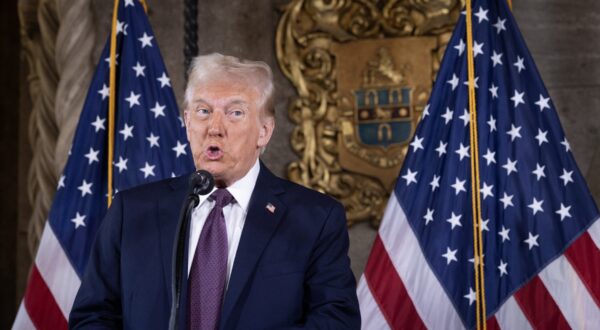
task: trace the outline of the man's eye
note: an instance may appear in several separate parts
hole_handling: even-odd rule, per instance
[[[244,113],[242,110],[231,110],[229,113],[229,115],[235,118],[239,118],[243,117]]]
[[[203,108],[199,108],[195,110],[198,115],[204,116],[208,115],[210,113],[208,109]]]

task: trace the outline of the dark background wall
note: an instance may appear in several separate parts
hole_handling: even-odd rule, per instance
[[[597,201],[600,201],[600,174],[596,169],[600,167],[600,28],[598,24],[600,16],[600,2],[591,0],[514,0],[514,13],[559,114],[576,159]],[[30,150],[25,139],[27,132],[27,112],[19,112],[28,102],[25,79],[26,71],[19,53],[19,28],[15,1],[1,1],[0,8],[0,126],[0,188],[0,282],[2,286],[0,297],[0,328],[9,328],[12,323],[17,304],[21,297],[30,260],[21,256],[26,255],[24,231],[17,228],[17,216],[23,217],[27,210],[24,195],[27,161]],[[276,104],[277,126],[273,139],[263,158],[267,165],[280,176],[285,176],[287,164],[298,157],[290,150],[289,137],[293,127],[287,116],[287,105],[296,92],[280,71],[275,56],[274,43],[275,31],[280,15],[279,9],[288,0],[232,1],[207,0],[199,2],[199,43],[200,53],[218,52],[267,62],[274,69],[277,92]],[[184,85],[183,49],[183,0],[147,0],[150,9],[149,16],[178,98],[181,102]],[[366,262],[375,231],[366,224],[357,224],[350,229],[351,243],[350,253],[355,273],[359,277]],[[97,20],[97,37],[96,60],[108,35],[113,1],[91,0]]]

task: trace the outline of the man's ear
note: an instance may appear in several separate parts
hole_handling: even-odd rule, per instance
[[[265,147],[268,143],[271,137],[274,130],[275,124],[275,122],[274,117],[270,116],[266,116],[261,120],[260,124],[259,133],[258,143],[257,141],[257,147],[261,148]]]

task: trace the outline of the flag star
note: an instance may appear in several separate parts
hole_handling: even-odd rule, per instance
[[[407,181],[407,186],[409,186],[413,181],[415,184],[417,183],[416,176],[418,172],[419,171],[412,172],[410,168],[408,170],[407,168],[407,173],[401,177]]]
[[[429,112],[430,104],[427,104],[424,109],[422,114],[422,118],[424,118],[429,115]]]
[[[545,177],[545,173],[544,172],[545,166],[540,166],[540,164],[538,163],[536,163],[536,170],[532,171],[532,173],[536,175],[538,181],[539,181],[541,177]]]
[[[458,51],[459,56],[461,56],[465,49],[465,45],[466,46],[462,39],[460,39],[459,44],[453,47]]]
[[[469,306],[471,306],[474,301],[475,303],[476,299],[476,292],[471,288],[469,288],[469,293],[463,296],[464,298],[469,300]]]
[[[125,159],[120,156],[119,155],[119,160],[117,163],[113,164],[119,169],[119,173],[120,173],[124,170],[126,170],[128,169],[127,166],[128,159],[125,158]]]
[[[452,88],[452,90],[455,90],[458,85],[459,81],[458,76],[457,78],[456,74],[453,74],[453,75],[452,79],[448,80],[447,83],[451,84]]]
[[[137,39],[143,44],[141,46],[143,50],[146,46],[152,47],[151,41],[153,38],[153,36],[148,36],[146,32],[144,32],[143,36],[140,38]]]
[[[500,264],[497,268],[499,269],[500,273],[500,277],[502,277],[504,275],[508,275],[507,269],[507,265],[509,264],[505,263],[501,258],[500,263]]]
[[[540,108],[540,112],[544,112],[542,111],[546,108],[550,109],[549,103],[550,99],[548,96],[548,98],[544,98],[542,94],[540,94],[540,99],[536,102],[534,103]]]
[[[130,126],[126,123],[125,124],[123,129],[118,132],[123,135],[124,141],[128,141],[127,140],[129,137],[133,138],[133,136],[132,132],[134,128],[134,125]]]
[[[486,154],[482,157],[486,159],[486,165],[488,165],[488,166],[492,163],[496,163],[495,156],[495,152],[492,152],[488,147]]]
[[[567,152],[571,151],[570,150],[570,145],[566,138],[566,136],[560,143],[565,146],[566,153]]]
[[[430,183],[430,184],[432,188],[432,192],[433,192],[440,186],[439,182],[440,180],[440,176],[435,175]]]
[[[523,64],[524,58],[517,56],[517,62],[514,63],[514,66],[516,66],[518,70],[518,73],[525,69],[524,62]]]
[[[452,120],[453,112],[453,110],[452,112],[448,106],[446,109],[446,112],[442,115],[440,116],[443,117],[445,120],[445,124],[447,124]]]
[[[134,3],[133,2],[134,0],[125,0],[125,7],[130,6],[134,6]]]
[[[491,115],[490,114],[490,118],[487,122],[487,123],[490,127],[490,133],[497,130],[496,127],[496,119]]]
[[[120,54],[116,54],[115,57],[115,61],[116,65],[119,65],[118,61],[119,55]],[[105,63],[106,61],[109,65],[110,67],[110,56],[106,58],[105,59]]]
[[[477,260],[477,264],[479,264],[479,258],[475,257],[471,258],[468,261],[471,263],[475,264],[476,259]],[[482,259],[486,258],[485,257],[485,255],[482,255]]]
[[[171,178],[175,178],[176,176],[174,172],[171,172]]]
[[[433,221],[434,220],[433,217],[434,210],[432,210],[428,208],[427,211],[426,215],[422,217],[426,220],[425,225],[428,225],[428,223]]]
[[[505,25],[506,19],[502,19],[498,18],[497,22],[494,24],[493,25],[496,29],[497,30],[497,34],[500,34],[501,31],[505,31],[506,29]]]
[[[164,106],[159,104],[159,102],[156,102],[154,107],[149,110],[154,113],[154,118],[158,118],[160,116],[165,116],[164,110],[166,107]]]
[[[161,88],[165,87],[166,86],[171,86],[170,82],[170,78],[167,77],[166,72],[163,72],[162,76],[156,79],[161,83]]]
[[[140,171],[144,173],[144,179],[145,179],[149,176],[155,176],[154,171],[155,165],[151,165],[147,162],[145,162],[145,166],[141,168],[140,167]]]
[[[96,116],[96,120],[90,124],[95,127],[95,131],[96,133],[100,130],[105,130],[105,128],[104,124],[106,120],[105,118],[101,118],[98,116]]]
[[[152,146],[160,147],[158,141],[161,138],[158,136],[153,136],[155,135],[151,132],[150,134],[151,135],[146,138],[150,144],[150,148],[154,147]]]
[[[510,229],[507,228],[506,229],[504,225],[502,226],[502,230],[497,233],[501,236],[502,240],[502,242],[507,241],[505,240],[510,240],[509,235]]]
[[[424,139],[423,137],[420,138],[415,134],[413,141],[410,145],[414,148],[413,151],[414,152],[415,152],[420,149],[423,149],[423,147],[422,143]]]
[[[439,145],[435,150],[437,153],[438,151],[438,156],[440,157],[444,154],[446,154],[447,150],[447,143],[445,143],[442,141],[441,140]]]
[[[485,20],[488,21],[489,21],[487,16],[488,10],[482,10],[484,9],[480,6],[478,12],[474,14],[478,19],[478,23],[480,23]]]
[[[492,99],[494,98],[498,98],[498,86],[495,86],[495,85],[493,82],[491,86],[489,89],[489,90],[492,95]]]
[[[464,146],[462,145],[464,144],[460,143],[460,147],[454,152],[457,153],[460,157],[461,162],[465,157],[468,158],[470,157],[469,152],[469,146]]]
[[[470,121],[470,116],[469,112],[465,108],[463,115],[459,116],[460,119],[463,120],[465,128],[469,123]]]
[[[561,219],[561,223],[565,218],[569,217],[569,218],[571,217],[570,210],[571,206],[565,206],[562,202],[561,204],[561,208],[555,212],[555,213],[560,215]]]
[[[67,176],[63,175],[62,174],[60,178],[57,186],[57,190],[61,188],[65,187],[65,181],[66,177]]]
[[[513,172],[518,173],[518,171],[516,168],[517,160],[513,161],[509,158],[507,158],[507,162],[505,165],[501,166],[506,169],[507,173],[507,176],[511,174]]]
[[[502,55],[502,53],[496,53],[494,50],[493,52],[493,56],[492,54],[491,59],[493,62],[493,67],[495,67],[497,65],[501,65],[503,64],[501,59]]]
[[[489,185],[489,187],[484,181],[483,186],[480,190],[480,191],[483,195],[483,200],[484,200],[488,197],[494,197],[493,192],[492,194],[493,185]]]
[[[503,207],[505,209],[509,206],[514,206],[512,202],[513,195],[508,195],[505,193],[503,193],[503,198],[499,200],[504,204]]]
[[[473,50],[473,57],[476,58],[479,54],[483,55],[484,53],[482,47],[483,47],[485,43],[479,43],[476,41],[474,41]]]
[[[448,219],[446,221],[451,224],[451,229],[453,229],[457,226],[463,227],[460,221],[462,215],[460,214],[457,215],[453,213],[455,212],[451,212],[451,217]]]
[[[128,24],[125,23],[117,20],[117,34],[122,33],[126,36],[127,34],[126,28],[128,27]]]
[[[102,100],[109,96],[109,89],[107,85],[105,84],[104,83],[102,89],[101,89],[97,92],[102,95]]]
[[[180,141],[177,141],[177,145],[171,149],[176,152],[176,158],[177,158],[181,155],[185,155],[187,154],[185,148],[187,145],[187,143],[181,144]]]
[[[458,250],[459,249],[451,250],[448,246],[445,254],[442,254],[442,257],[446,258],[447,264],[448,265],[453,261],[457,261],[456,254]]]
[[[570,182],[574,182],[572,178],[573,171],[571,171],[567,172],[566,169],[563,169],[563,172],[561,176],[560,177],[563,182],[564,186],[565,186]]]
[[[485,219],[487,220],[482,220],[481,223],[481,229],[482,233],[484,231],[489,231],[488,224],[490,220],[491,219]]]
[[[139,94],[135,94],[132,90],[130,93],[130,96],[125,99],[129,104],[129,108],[131,109],[134,105],[140,105],[139,100],[140,96],[141,98],[141,93]]]
[[[99,162],[98,156],[99,152],[99,150],[95,150],[91,147],[90,146],[90,150],[87,154],[83,155],[88,159],[88,165],[93,163],[94,162]]]
[[[529,232],[528,237],[524,242],[528,244],[530,251],[534,246],[538,246],[539,248],[539,245],[537,241],[539,237],[539,234],[534,236],[531,232]]]
[[[85,227],[86,225],[84,219],[85,221],[86,216],[84,215],[82,215],[78,212],[77,211],[75,218],[71,218],[73,219],[69,220],[75,224],[75,229],[79,228],[81,226]]]
[[[535,137],[538,141],[538,145],[541,146],[544,142],[548,143],[547,136],[548,131],[542,131],[542,130],[538,128],[538,135]]]
[[[513,106],[516,108],[519,104],[525,104],[524,99],[523,101],[524,93],[524,92],[519,93],[515,88],[514,94],[510,99],[514,102]]]
[[[132,69],[135,71],[136,77],[140,76],[140,75],[145,77],[145,73],[144,71],[146,67],[141,65],[138,61],[134,67],[133,65]]]
[[[81,197],[83,197],[87,194],[92,195],[91,187],[93,184],[93,182],[89,182],[89,183],[84,179],[82,183],[78,188],[81,192]]]
[[[532,203],[527,206],[532,209],[534,215],[538,212],[543,212],[543,210],[542,205],[544,201],[542,200],[538,201],[534,196]]]
[[[458,177],[455,179],[455,183],[451,185],[455,190],[455,195],[457,195],[462,191],[466,192],[465,186],[466,180],[459,180]]]
[[[184,121],[182,117],[180,116],[177,117],[177,118],[180,122],[181,127],[185,127]]]
[[[479,77],[475,77],[473,81],[475,89],[476,88],[480,87],[478,85],[478,81]],[[469,82],[468,80],[463,83],[465,86],[469,86]]]
[[[507,134],[511,136],[511,142],[515,140],[517,137],[519,138],[523,137],[520,134],[521,126],[519,126],[515,127],[514,124],[511,124],[511,130],[507,131]]]

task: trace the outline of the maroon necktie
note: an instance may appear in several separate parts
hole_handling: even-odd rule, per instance
[[[218,189],[208,197],[216,202],[214,206],[208,215],[201,232],[194,256],[188,280],[188,329],[215,330],[218,325],[225,288],[227,269],[228,243],[223,208],[234,200],[232,195],[225,189]]]

